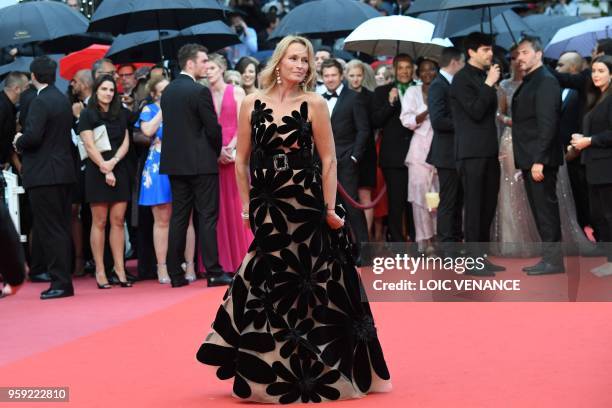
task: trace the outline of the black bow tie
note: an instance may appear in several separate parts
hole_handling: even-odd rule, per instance
[[[327,92],[323,94],[323,95],[326,100],[330,100],[330,99],[335,97],[338,98],[338,95],[335,91],[331,93]]]

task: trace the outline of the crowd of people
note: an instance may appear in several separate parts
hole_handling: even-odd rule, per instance
[[[416,242],[419,253],[432,254],[449,242],[497,242],[496,253],[508,256],[533,256],[539,252],[531,242],[547,242],[542,261],[530,274],[563,272],[562,252],[554,244],[563,241],[582,253],[593,251],[584,229],[591,226],[596,240],[610,242],[609,183],[609,138],[606,126],[610,41],[599,41],[590,64],[574,52],[563,53],[555,69],[544,66],[540,41],[526,36],[507,56],[494,56],[490,36],[475,32],[464,40],[464,49],[446,47],[438,58],[414,58],[405,54],[370,64],[358,59],[347,61],[334,57],[332,49],[322,46],[315,50],[316,80],[311,90],[325,97],[336,146],[339,198],[357,244],[371,241]],[[66,96],[54,86],[56,62],[46,57],[36,57],[29,73],[10,72],[1,93],[2,137],[0,163],[20,176],[27,193],[22,202],[22,227],[29,238],[25,250],[30,279],[35,282],[53,282],[68,295],[72,293],[71,275],[94,274],[99,288],[130,287],[137,279],[155,279],[178,287],[205,276],[209,285],[229,284],[254,238],[250,228],[243,223],[241,203],[235,176],[236,138],[242,101],[260,88],[261,73],[267,62],[229,50],[216,54],[199,53],[177,56],[182,75],[173,75],[163,64],[137,69],[134,64],[115,65],[106,58],[75,74]],[[199,118],[189,117],[184,94],[209,105]],[[218,134],[221,141],[217,151],[198,148],[198,139]],[[125,256],[138,258],[137,277],[126,272]],[[478,273],[490,276],[504,268],[492,264]],[[598,272],[605,273],[612,264],[606,263]],[[100,148],[100,140],[109,140],[105,149]],[[439,193],[439,206],[430,202]],[[182,139],[164,136],[181,133]]]

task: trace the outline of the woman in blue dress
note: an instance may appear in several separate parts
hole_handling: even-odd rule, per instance
[[[144,107],[136,126],[141,128],[144,135],[153,139],[150,147],[148,156],[143,169],[139,200],[139,205],[146,206],[151,206],[154,219],[153,233],[155,250],[157,261],[157,270],[159,283],[170,283],[166,263],[168,240],[169,223],[172,211],[172,197],[169,179],[167,175],[159,173],[159,169],[163,132],[163,119],[160,104],[161,96],[169,81],[163,77],[150,79],[147,85],[154,102]],[[194,258],[195,252],[195,231],[191,219],[187,234],[187,242],[185,252],[186,279],[195,280]]]

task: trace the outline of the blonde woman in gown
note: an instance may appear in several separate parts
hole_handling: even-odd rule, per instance
[[[501,172],[501,179],[498,200],[498,205],[491,232],[492,252],[497,255],[511,257],[535,257],[540,255],[541,247],[533,244],[541,241],[526,193],[521,171],[515,168],[512,140],[512,114],[511,110],[513,94],[522,82],[522,75],[515,62],[516,54],[512,52],[512,77],[501,82],[498,89],[499,107],[498,120],[500,132],[499,153]],[[557,182],[557,193],[559,204],[561,223],[563,248],[566,255],[577,255],[580,250],[588,250],[591,244],[577,222],[576,210],[566,165],[559,167]]]

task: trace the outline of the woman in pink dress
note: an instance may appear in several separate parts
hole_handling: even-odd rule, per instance
[[[409,179],[407,200],[412,203],[416,234],[415,240],[418,245],[418,251],[424,253],[433,251],[431,241],[436,233],[436,216],[428,209],[426,201],[426,193],[439,191],[438,180],[435,167],[426,162],[433,136],[433,131],[428,113],[427,98],[429,85],[433,80],[437,72],[437,64],[430,60],[425,59],[418,62],[417,74],[422,82],[421,85],[410,87],[403,96],[400,120],[404,126],[414,131],[409,150],[405,162],[408,169]]]
[[[219,216],[217,226],[217,236],[219,255],[219,261],[224,271],[235,272],[241,263],[253,238],[251,231],[244,224],[241,217],[242,206],[237,187],[234,166],[237,126],[239,107],[245,95],[244,89],[224,83],[223,75],[227,67],[226,61],[219,54],[210,54],[207,66],[207,76],[219,122],[222,128],[222,149],[219,159]],[[201,272],[205,271],[200,254],[198,258]]]

